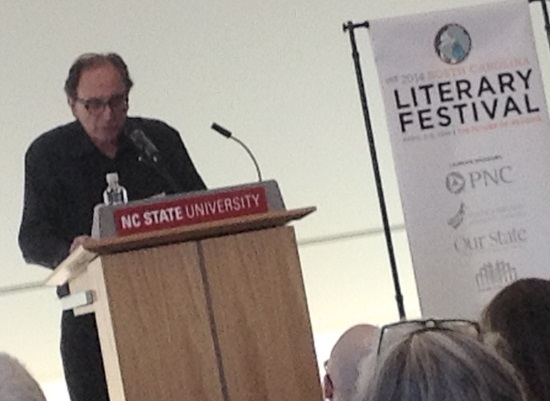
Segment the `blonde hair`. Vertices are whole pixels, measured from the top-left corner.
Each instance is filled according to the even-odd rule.
[[[526,399],[520,383],[511,365],[491,351],[478,341],[470,336],[449,330],[429,329],[414,332],[397,343],[379,359],[377,369],[372,382],[368,384],[361,401],[513,401],[525,401]]]

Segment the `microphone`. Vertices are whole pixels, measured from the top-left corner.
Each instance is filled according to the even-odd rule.
[[[167,170],[162,162],[160,152],[153,142],[147,137],[143,130],[137,128],[128,132],[127,136],[138,151],[139,153],[139,161],[144,163],[152,168],[164,179],[171,189],[172,193],[178,193],[182,191],[181,185],[176,182],[168,170]]]
[[[258,182],[262,182],[262,177],[260,169],[256,159],[249,148],[241,141],[237,138],[233,136],[233,135],[230,131],[214,122],[211,127],[214,130],[226,138],[234,140],[238,143],[244,148],[251,158],[255,166],[258,177]]]
[[[140,156],[156,164],[160,161],[160,153],[158,149],[154,144],[145,134],[141,129],[135,129],[129,133],[128,137],[132,142],[139,152]]]

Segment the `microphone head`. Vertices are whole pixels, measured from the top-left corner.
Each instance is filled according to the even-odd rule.
[[[141,145],[147,141],[148,139],[142,129],[136,128],[137,129],[129,130],[128,132],[128,136],[134,144],[139,144]]]
[[[214,122],[211,127],[214,130],[220,134],[227,138],[231,138],[232,134],[230,131],[222,127],[216,123]]]
[[[158,161],[159,155],[159,150],[154,144],[146,135],[141,129],[137,128],[130,131],[129,130],[127,135],[128,137],[143,157],[144,157],[155,162]]]

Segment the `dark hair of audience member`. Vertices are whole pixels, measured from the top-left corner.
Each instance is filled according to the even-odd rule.
[[[481,324],[485,342],[495,347],[498,352],[512,363],[523,377],[529,397],[541,401],[550,401],[550,281],[535,278],[517,280],[498,293],[486,308],[482,315]]]
[[[378,361],[377,371],[367,387],[364,396],[360,401],[526,401],[525,395],[513,368],[509,363],[471,336],[448,330],[427,329],[418,331],[407,336],[381,355]]]

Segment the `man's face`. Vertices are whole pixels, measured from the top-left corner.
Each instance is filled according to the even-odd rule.
[[[105,63],[83,71],[78,84],[76,99],[68,99],[74,116],[78,119],[87,133],[94,143],[115,142],[118,135],[125,121],[128,108],[127,101],[127,91],[122,76],[112,64]]]

